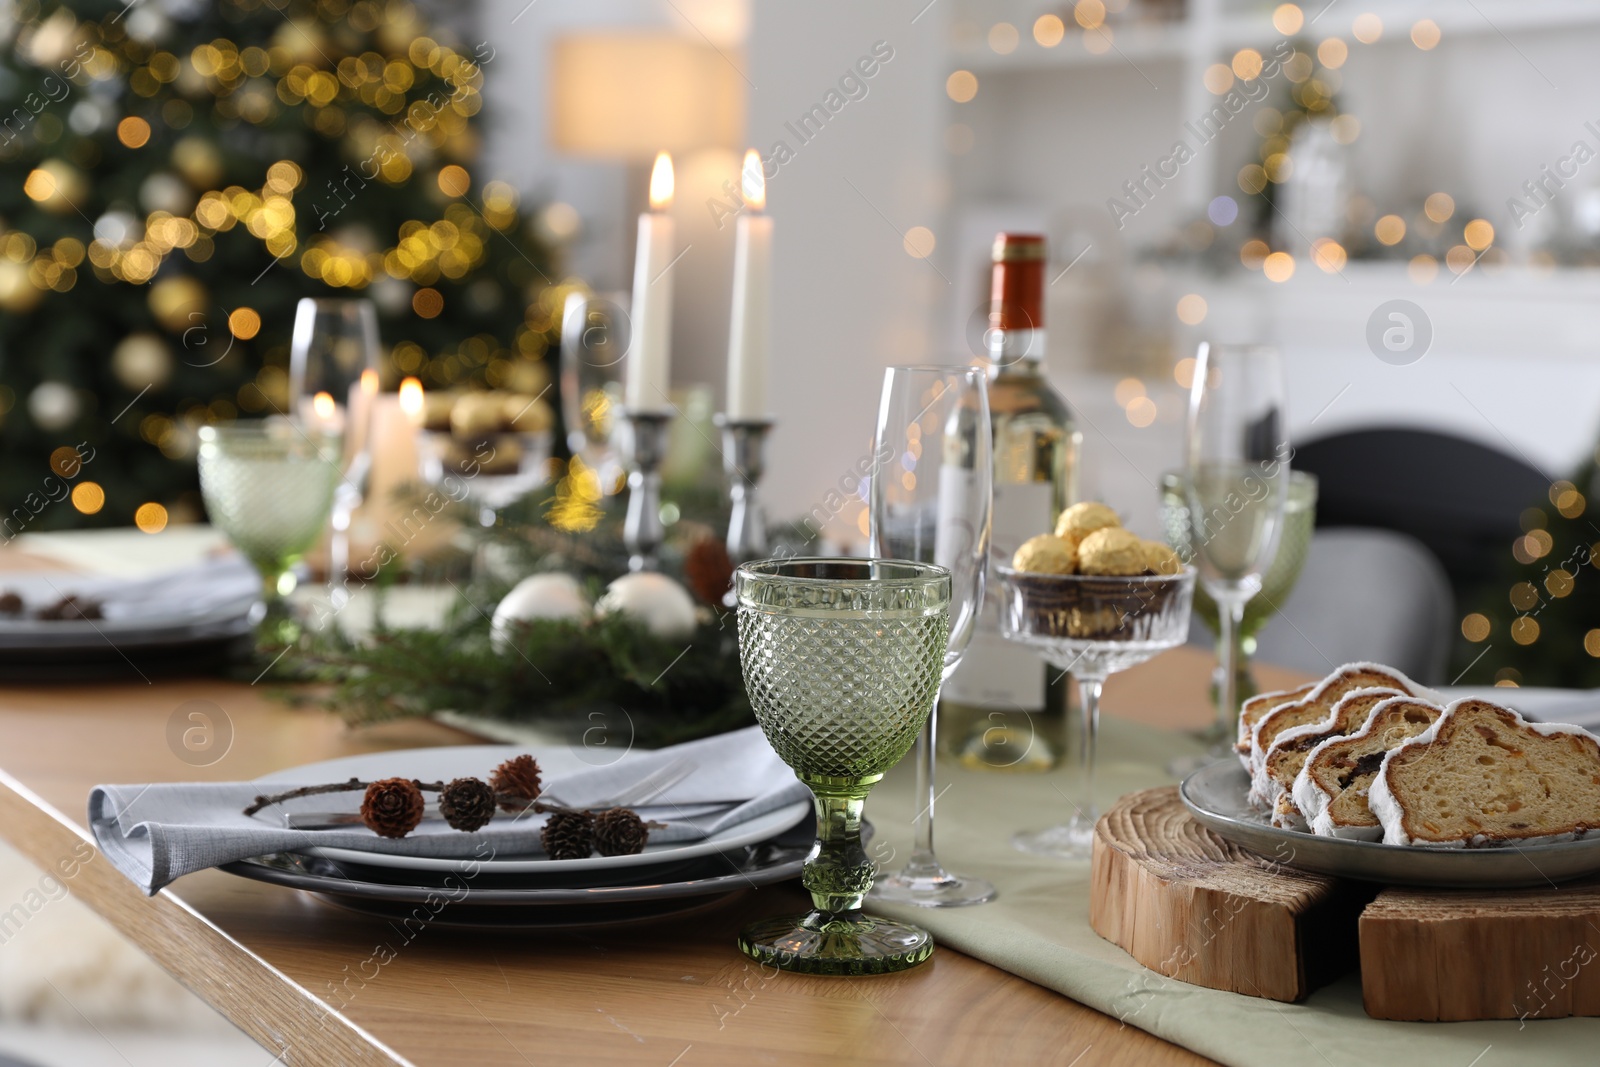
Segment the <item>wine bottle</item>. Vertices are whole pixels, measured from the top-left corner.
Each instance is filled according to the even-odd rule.
[[[1008,563],[1018,546],[1032,536],[1052,530],[1058,514],[1077,499],[1078,463],[1082,437],[1065,399],[1050,385],[1044,374],[1045,327],[1044,306],[1046,243],[1042,235],[1001,232],[994,242],[988,330],[985,335],[994,461],[990,590],[998,587],[992,566]],[[1007,641],[1000,635],[998,598],[990,594],[962,663],[944,688],[940,708],[940,735],[949,752],[970,768],[1006,770],[1045,770],[1057,763],[1063,745],[1068,684],[1062,671],[1043,666],[1033,650]]]

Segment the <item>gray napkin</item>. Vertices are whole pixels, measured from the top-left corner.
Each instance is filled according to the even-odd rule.
[[[196,616],[237,606],[241,612],[260,596],[260,577],[241,555],[230,552],[147,577],[133,579],[117,576],[22,572],[7,576],[4,587],[21,595],[31,609],[49,606],[68,594],[100,600],[106,619],[119,621],[176,615]]]
[[[282,820],[287,812],[352,812],[359,809],[361,794],[356,791],[297,798],[245,817],[241,812],[260,794],[287,791],[307,782],[275,781],[96,786],[89,796],[88,820],[99,847],[116,867],[151,895],[183,874],[250,857],[322,846],[392,854],[443,858],[482,859],[485,839],[499,858],[540,853],[539,832],[548,816],[500,814],[478,833],[462,833],[429,819],[404,839],[381,838],[364,827],[318,831],[287,829]],[[650,833],[651,843],[695,841],[811,796],[773,751],[758,728],[753,727],[652,752],[632,751],[611,765],[547,780],[544,790],[571,806],[584,807],[598,802],[680,756],[693,760],[696,769],[685,779],[636,810],[643,817],[669,824]],[[505,746],[501,760],[524,751],[523,747]],[[430,814],[436,811],[436,794],[428,794]],[[485,775],[498,761],[485,764]]]

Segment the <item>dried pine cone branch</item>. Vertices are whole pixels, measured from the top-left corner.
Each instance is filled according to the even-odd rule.
[[[382,837],[403,838],[420,823],[424,813],[425,803],[419,783],[414,780],[401,778],[391,778],[373,782],[368,786],[361,807],[362,820],[369,829]]]
[[[559,860],[587,858],[592,854],[594,843],[594,818],[589,812],[567,811],[557,811],[551,815],[541,831],[541,843],[547,855],[553,860]]]
[[[595,815],[594,841],[597,851],[603,856],[615,856],[637,854],[641,852],[648,840],[649,831],[644,821],[634,812],[625,808],[612,808]]]
[[[241,810],[245,816],[253,815],[264,807],[290,799],[299,797],[345,791],[353,791],[367,788],[367,784],[353,777],[344,782],[321,785],[300,787],[283,793],[257,796],[254,803]]]
[[[456,830],[467,832],[475,831],[488,824],[493,817],[496,804],[494,791],[480,779],[467,777],[451,780],[442,790],[439,802],[439,811],[449,825]]]
[[[542,788],[541,773],[537,761],[525,753],[504,762],[492,772],[489,783],[502,810],[512,813],[518,813],[527,809],[540,795]]]

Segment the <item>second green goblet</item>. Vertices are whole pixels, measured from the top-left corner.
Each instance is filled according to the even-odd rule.
[[[945,567],[894,560],[802,558],[753,562],[738,569],[736,580],[741,661],[750,702],[769,743],[815,795],[818,839],[804,865],[803,880],[815,906],[809,914],[761,921],[742,931],[738,945],[748,956],[785,970],[826,975],[867,975],[904,970],[927,959],[934,949],[931,935],[918,927],[863,914],[861,904],[873,881],[874,867],[862,845],[860,832],[865,795],[906,754],[926,722],[937,697],[948,633],[951,578]]]

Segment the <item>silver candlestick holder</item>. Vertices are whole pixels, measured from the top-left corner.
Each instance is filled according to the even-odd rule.
[[[716,415],[714,422],[722,430],[724,465],[730,486],[731,512],[726,545],[731,560],[736,564],[766,557],[768,553],[767,528],[758,490],[764,467],[763,452],[765,439],[773,424],[771,419],[731,419],[724,415]]]
[[[655,570],[658,564],[657,554],[664,537],[664,527],[660,519],[661,493],[660,469],[667,449],[667,431],[672,415],[670,411],[642,411],[629,409],[624,414],[630,425],[632,445],[628,456],[630,493],[624,528],[624,542],[630,554],[629,569],[634,572]]]

